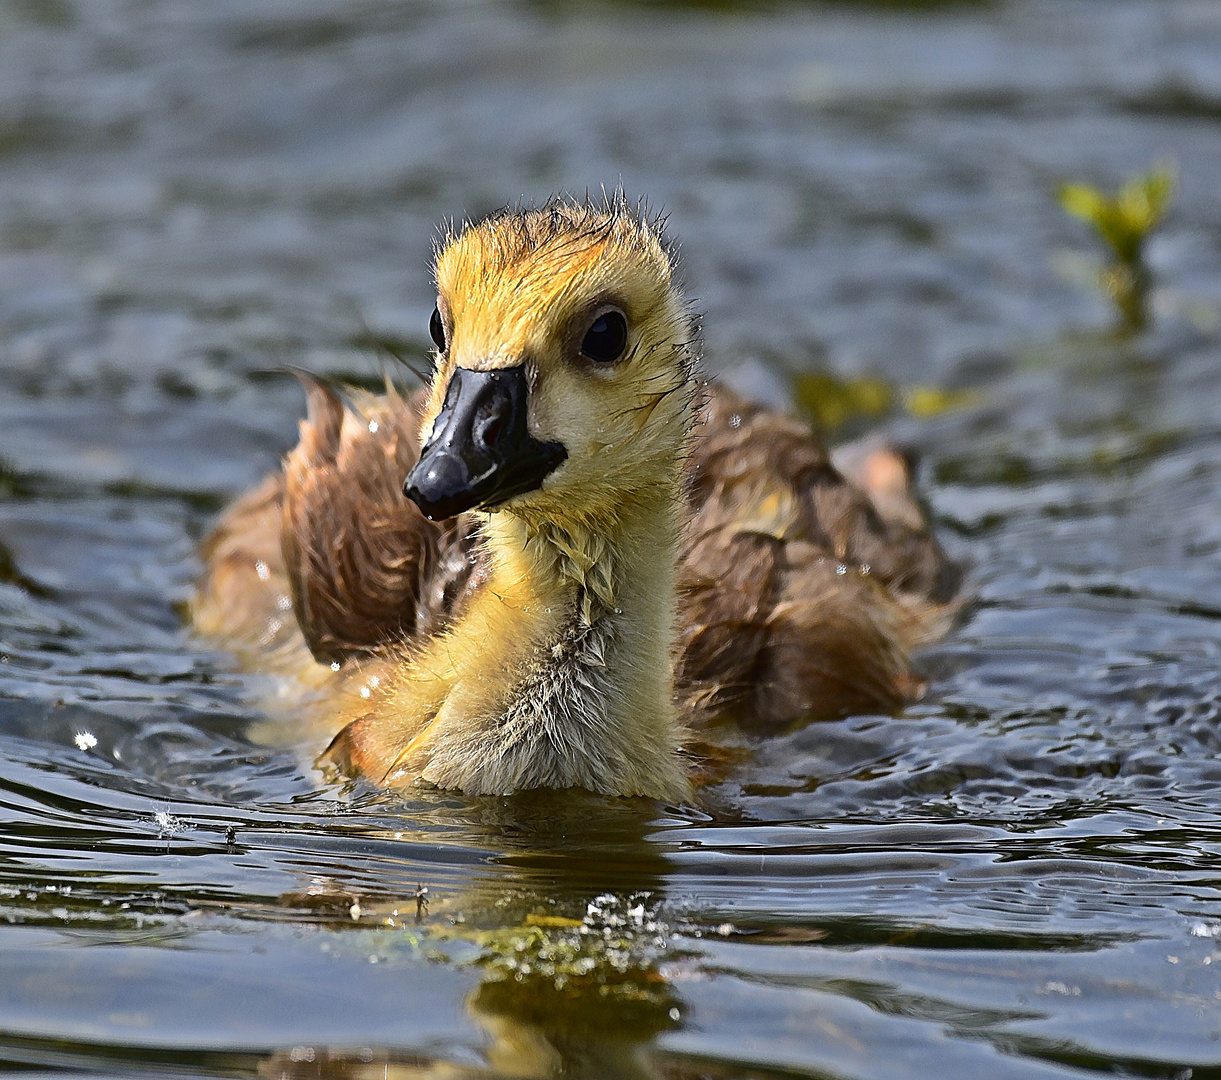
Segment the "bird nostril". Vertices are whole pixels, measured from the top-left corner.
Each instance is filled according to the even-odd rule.
[[[479,441],[485,451],[491,451],[495,445],[500,435],[502,427],[501,417],[494,414],[486,419],[479,429],[478,436]]]

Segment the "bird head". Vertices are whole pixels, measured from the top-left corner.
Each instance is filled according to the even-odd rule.
[[[640,495],[677,483],[692,422],[695,324],[673,280],[673,266],[657,223],[617,198],[603,206],[558,202],[527,211],[507,211],[450,235],[436,259],[437,306],[430,326],[437,349],[435,374],[421,426],[422,451],[403,488],[427,516],[439,520],[468,510],[505,511],[530,521],[559,518],[590,523]]]

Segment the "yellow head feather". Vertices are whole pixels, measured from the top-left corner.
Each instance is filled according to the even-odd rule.
[[[439,305],[446,338],[421,432],[426,441],[455,367],[485,370],[525,365],[530,392],[528,424],[534,438],[561,441],[569,457],[537,490],[515,498],[502,508],[534,525],[564,523],[574,533],[604,529],[620,504],[646,489],[677,484],[691,424],[695,326],[674,283],[673,267],[658,223],[618,198],[602,206],[561,202],[526,211],[507,211],[461,230],[444,244],[435,263]],[[610,306],[624,312],[629,340],[622,359],[604,365],[581,356],[582,339],[599,312]]]

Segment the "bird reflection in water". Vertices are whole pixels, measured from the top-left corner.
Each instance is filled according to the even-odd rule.
[[[663,848],[649,838],[658,820],[657,805],[572,792],[538,791],[503,799],[475,800],[462,810],[468,843],[479,832],[499,852],[496,874],[471,880],[455,896],[431,887],[428,908],[419,903],[421,887],[360,900],[361,923],[387,920],[395,910],[408,918],[395,920],[421,941],[426,955],[450,959],[467,944],[474,956],[465,963],[481,972],[480,982],[466,999],[466,1013],[487,1039],[480,1050],[434,1055],[384,1047],[343,1048],[296,1046],[275,1052],[260,1063],[259,1074],[276,1080],[404,1078],[525,1077],[582,1076],[641,1080],[663,1076],[654,1048],[657,1035],[681,1027],[683,1006],[670,977],[682,961],[672,942],[673,926],[664,911],[664,879],[670,864]],[[353,895],[349,884],[338,878],[328,882],[338,931],[354,925],[346,911]],[[309,884],[315,908],[324,901],[316,878]],[[302,894],[288,894],[282,902],[297,907]]]

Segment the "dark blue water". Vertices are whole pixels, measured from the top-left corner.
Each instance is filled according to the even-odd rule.
[[[1221,1076],[1221,5],[1205,0],[750,5],[12,0],[0,8],[0,1068],[42,1074],[291,1077],[931,1077]],[[885,379],[899,405],[873,422],[920,452],[922,486],[948,546],[969,563],[972,604],[954,634],[923,657],[930,693],[902,717],[856,717],[759,743],[752,762],[693,811],[556,792],[485,800],[437,794],[411,803],[359,786],[326,785],[309,764],[316,745],[260,742],[259,682],[183,630],[200,540],[219,509],[291,446],[303,402],[285,363],[363,382],[381,379],[382,343],[422,356],[433,301],[427,266],[436,223],[526,198],[619,184],[668,211],[705,324],[709,367],[751,394],[785,405],[802,373]],[[1122,340],[1092,279],[1098,243],[1055,205],[1056,181],[1081,178],[1111,188],[1162,159],[1175,162],[1180,182],[1173,212],[1151,243],[1153,329]],[[902,408],[920,388],[951,392],[932,416]]]

